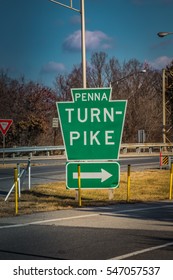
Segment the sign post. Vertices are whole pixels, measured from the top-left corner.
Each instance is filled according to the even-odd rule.
[[[13,120],[9,119],[0,119],[0,129],[3,135],[3,164],[4,166],[5,151],[5,136],[8,130],[13,122]]]
[[[127,102],[126,100],[111,100],[111,88],[85,88],[83,89],[72,89],[72,102],[57,102],[57,107],[66,154],[68,161],[73,161],[74,163],[67,163],[66,171],[67,173],[67,178],[66,182],[67,188],[77,188],[74,183],[76,179],[72,174],[78,174],[71,170],[77,169],[75,161],[80,162],[81,170],[80,177],[81,175],[81,188],[87,188],[86,182],[89,182],[89,188],[115,188],[119,183],[119,164],[114,162],[119,158],[119,152],[123,128]],[[111,179],[107,179],[106,185],[101,178],[102,170],[106,170],[104,166],[109,167],[107,172],[112,174]],[[85,178],[89,173],[92,177],[89,179]],[[91,162],[89,163],[81,163],[84,161]],[[108,161],[113,163],[108,165]],[[109,172],[110,166],[111,166],[111,172]],[[112,171],[113,167],[116,171]]]
[[[54,147],[56,145],[56,141],[57,129],[59,126],[59,122],[58,118],[53,118],[52,121],[52,127],[54,131]]]

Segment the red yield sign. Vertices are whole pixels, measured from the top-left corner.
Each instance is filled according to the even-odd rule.
[[[0,129],[3,135],[6,135],[7,132],[13,122],[13,120],[11,119],[0,119]]]

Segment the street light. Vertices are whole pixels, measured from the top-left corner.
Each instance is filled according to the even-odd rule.
[[[142,69],[142,70],[134,72],[131,73],[126,76],[123,77],[115,81],[110,82],[110,86],[111,88],[112,84],[116,83],[117,84],[122,81],[128,78],[137,74],[144,73],[146,73],[146,69]]]
[[[163,128],[162,132],[163,138],[163,142],[165,145],[166,141],[166,87],[165,83],[166,75],[166,70],[164,69],[162,69],[162,96],[163,100],[162,98],[163,106]],[[162,38],[168,35],[172,35],[173,33],[173,32],[158,32],[157,35]]]
[[[60,2],[59,2],[55,0],[48,0],[56,4],[60,5],[64,7],[80,13],[81,15],[81,45],[82,63],[82,68],[83,84],[83,88],[86,88],[86,51],[85,34],[85,15],[84,0],[80,0],[80,10],[77,9],[73,7],[73,0],[68,0],[70,1],[70,5],[69,6]]]
[[[160,37],[165,37],[165,36],[173,34],[173,32],[159,32],[156,34]]]

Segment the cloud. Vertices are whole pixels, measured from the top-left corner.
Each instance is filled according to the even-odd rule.
[[[51,61],[49,62],[42,67],[41,72],[43,74],[55,73],[60,72],[65,70],[65,68],[64,64],[55,62],[53,61]]]
[[[88,50],[103,49],[109,49],[113,46],[111,46],[112,39],[106,35],[106,34],[101,31],[86,31],[86,49]],[[79,30],[77,30],[66,38],[63,44],[63,49],[67,51],[79,51],[81,48],[81,31]]]
[[[159,57],[153,61],[148,63],[150,64],[149,65],[153,67],[155,69],[160,69],[164,68],[168,65],[170,64],[170,63],[173,59],[173,57],[162,56],[160,57]]]

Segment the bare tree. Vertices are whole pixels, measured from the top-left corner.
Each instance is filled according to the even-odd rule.
[[[114,57],[108,60],[107,55],[103,52],[97,52],[92,54],[91,59],[91,63],[88,63],[87,72],[87,87],[106,87],[112,86],[112,99],[128,100],[127,112],[126,116],[125,125],[123,136],[123,142],[136,142],[137,138],[138,130],[143,129],[146,133],[146,141],[161,141],[162,133],[162,80],[161,73],[152,69],[148,66],[146,73],[141,73],[144,64],[135,59],[132,59],[120,65],[119,61]],[[80,65],[79,67],[75,66],[71,73],[68,76],[66,80],[66,86],[62,86],[60,79],[58,83],[60,87],[60,94],[65,87],[69,94],[71,88],[76,87],[80,87],[82,71]],[[70,100],[67,96],[65,100]]]
[[[96,52],[92,54],[91,59],[91,80],[94,87],[103,87],[105,82],[106,77],[105,73],[106,61],[107,57],[106,53],[102,52]]]
[[[10,79],[6,76],[1,76],[0,83],[0,100],[1,118],[9,118],[13,119],[13,125],[9,131],[7,141],[6,140],[7,145],[34,145],[52,143],[50,135],[52,132],[52,119],[56,112],[57,113],[55,104],[56,98],[55,93],[51,90],[45,87],[33,82],[26,83],[23,81],[19,82],[19,81]]]

